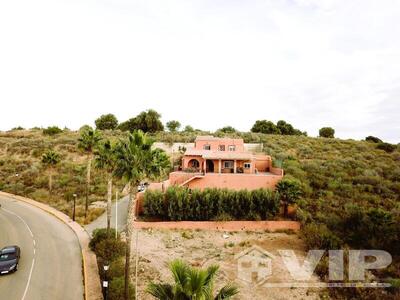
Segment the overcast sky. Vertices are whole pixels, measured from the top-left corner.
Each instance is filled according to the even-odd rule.
[[[94,119],[104,113],[114,113],[121,122],[148,108],[154,108],[162,114],[163,122],[174,119],[201,129],[213,130],[230,124],[240,130],[249,130],[256,119],[278,120],[283,119],[315,136],[321,126],[335,127],[338,137],[360,139],[372,134],[390,142],[400,143],[400,1],[396,0],[259,0],[212,0],[208,1],[194,0],[141,0],[2,0],[0,4],[0,98],[1,104],[0,131],[20,125],[26,127],[55,125],[77,129],[83,124],[93,124]]]

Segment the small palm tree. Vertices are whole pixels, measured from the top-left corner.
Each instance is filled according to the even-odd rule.
[[[205,269],[199,269],[188,266],[187,264],[180,260],[173,260],[169,266],[173,276],[174,284],[150,283],[148,286],[146,291],[157,299],[168,300],[173,300],[177,299],[182,300],[219,300],[230,299],[237,294],[239,291],[237,287],[231,284],[226,285],[220,289],[218,293],[214,296],[214,283],[216,275],[219,269],[219,266],[215,265],[209,267]]]
[[[153,150],[152,147],[153,141],[150,140],[146,134],[139,130],[128,135],[127,139],[119,141],[115,149],[116,167],[114,173],[115,177],[125,179],[129,186],[129,198],[128,219],[134,221],[137,209],[136,208],[136,202],[134,198],[135,188],[140,182],[146,178],[162,174],[166,162],[160,157],[165,157],[169,166],[169,161],[167,156],[161,156],[158,150]],[[126,300],[129,299],[129,276],[130,264],[131,242],[132,233],[129,225],[127,227],[127,242],[125,268],[125,287],[124,296]],[[136,275],[135,279],[137,282],[137,267],[135,271]]]
[[[49,189],[49,194],[51,200],[52,196],[53,176],[55,166],[59,163],[61,159],[60,155],[56,152],[52,150],[47,150],[42,156],[42,162],[46,167],[48,171],[49,175],[49,181],[48,185]]]
[[[115,171],[116,163],[115,148],[108,139],[106,141],[98,146],[94,152],[95,162],[95,167],[99,169],[104,170],[107,174],[107,232],[107,236],[110,230],[111,216],[112,189],[113,181],[113,172]]]
[[[282,202],[284,206],[284,217],[287,217],[288,213],[288,206],[295,203],[300,199],[302,192],[301,186],[299,182],[295,180],[284,178],[277,184],[276,188],[278,192],[280,199]]]
[[[101,139],[101,135],[98,130],[94,130],[88,126],[81,131],[80,136],[78,140],[78,148],[83,151],[87,154],[87,175],[86,179],[85,202],[85,219],[87,216],[89,198],[89,194],[91,178],[91,165],[93,156],[93,152],[95,148]]]

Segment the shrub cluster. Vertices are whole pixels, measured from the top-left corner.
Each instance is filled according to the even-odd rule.
[[[50,126],[46,128],[42,131],[44,135],[47,135],[52,136],[60,133],[64,131],[63,130],[56,126]]]
[[[202,191],[197,189],[192,190],[182,187],[174,187],[167,188],[165,193],[150,190],[146,191],[144,199],[144,216],[173,221],[191,220],[196,221],[235,219],[233,220],[268,220],[275,216],[279,210],[279,199],[277,193],[266,189],[261,189],[250,191],[245,190],[235,191],[224,189],[206,189]]]
[[[89,244],[90,248],[96,253],[100,276],[102,281],[107,279],[106,278],[103,268],[105,264],[109,264],[110,267],[108,271],[107,278],[109,282],[108,299],[111,300],[117,300],[124,299],[124,257],[126,249],[126,243],[120,239],[119,234],[115,239],[115,230],[111,228],[107,235],[107,228],[95,229],[92,238]],[[129,290],[129,296],[131,300],[135,298],[134,288],[130,283]]]

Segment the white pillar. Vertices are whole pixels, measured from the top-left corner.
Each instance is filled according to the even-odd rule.
[[[223,160],[219,159],[219,168],[218,169],[220,175],[221,173],[222,165],[222,161]]]
[[[237,173],[237,162],[238,161],[234,160],[234,173]]]
[[[204,171],[204,173],[205,175],[207,170],[206,169],[206,161],[208,160],[204,159],[204,167],[203,165]]]

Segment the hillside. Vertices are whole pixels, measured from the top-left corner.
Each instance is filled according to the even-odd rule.
[[[319,248],[332,249],[346,247],[362,249],[383,249],[389,251],[394,258],[395,265],[378,276],[385,277],[399,278],[400,232],[400,146],[390,153],[377,149],[377,144],[363,141],[317,138],[297,136],[270,135],[251,133],[234,133],[231,137],[241,137],[247,142],[263,143],[263,150],[272,156],[276,164],[284,168],[286,175],[298,179],[303,187],[303,196],[298,205],[296,218],[303,223],[303,238],[309,248]],[[83,220],[83,200],[86,164],[86,156],[77,149],[78,132],[65,131],[55,136],[44,136],[40,130],[22,131],[17,130],[0,133],[0,190],[23,195],[50,204],[60,210],[70,214],[71,210],[71,194],[76,192],[79,196],[78,215],[82,223],[87,222],[96,217],[101,211],[92,208],[90,218]],[[47,173],[41,162],[41,155],[50,147],[62,154],[62,162],[56,167],[53,199],[50,199],[47,189],[48,180]],[[103,200],[106,193],[105,177],[98,171],[93,169],[91,197],[91,201]],[[153,135],[154,140],[167,143],[180,142],[192,142],[197,133],[172,133],[162,132]],[[105,131],[102,136],[116,138],[124,134],[119,131]],[[320,269],[320,275],[326,276],[326,269]],[[119,189],[123,185],[119,181]]]
[[[84,196],[86,177],[86,155],[78,150],[77,146],[79,133],[68,131],[52,136],[43,135],[41,130],[16,130],[0,133],[0,190],[32,198],[38,201],[46,203],[71,216],[72,212],[73,194],[77,194],[77,204],[76,211],[77,221],[82,224],[90,222],[102,213],[105,209],[90,207],[87,220],[84,219]],[[43,153],[51,148],[61,154],[61,162],[54,167],[53,192],[51,199],[48,190],[48,171],[41,162]],[[105,179],[101,172],[93,168],[92,173],[92,185],[90,198],[91,202],[103,200],[106,193],[106,184]]]

